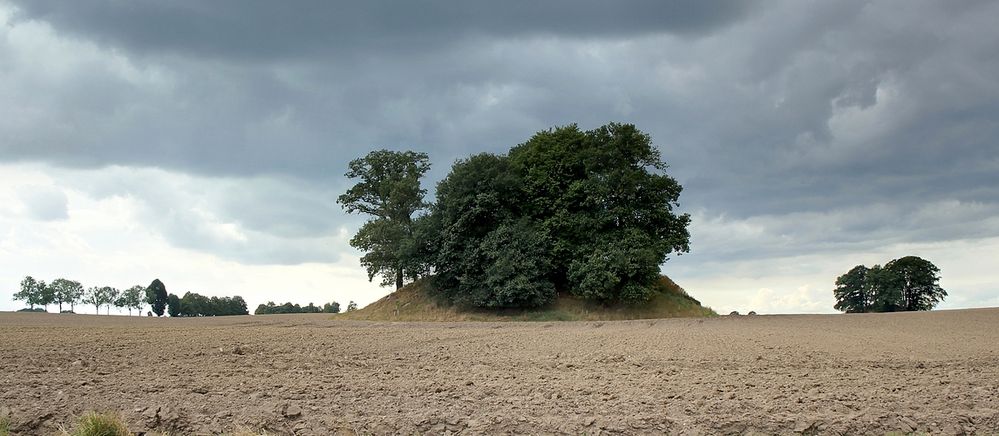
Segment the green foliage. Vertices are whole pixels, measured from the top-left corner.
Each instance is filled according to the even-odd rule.
[[[70,304],[71,308],[83,298],[84,288],[79,282],[63,278],[60,278],[53,281],[50,285],[54,292],[54,302],[59,305],[59,311],[62,312],[62,304]]]
[[[45,306],[47,312],[47,305],[52,304],[55,300],[55,289],[51,286],[46,284],[46,282],[39,280],[37,283],[39,295],[39,299],[38,304]]]
[[[13,299],[16,301],[23,301],[28,304],[31,309],[34,309],[36,305],[46,306],[52,302],[53,294],[44,281],[36,280],[31,276],[27,276],[20,282],[20,291],[14,294]]]
[[[177,295],[170,293],[168,296],[167,314],[171,317],[176,317],[181,316],[182,311],[181,306],[181,300]]]
[[[145,288],[140,285],[136,285],[121,292],[120,294],[114,303],[115,306],[121,308],[127,308],[130,316],[132,312],[132,309],[136,309],[141,316],[141,311],[144,301],[144,292]]]
[[[861,265],[853,268],[847,273],[837,278],[834,293],[836,300],[835,309],[849,313],[868,312],[886,312],[931,310],[948,295],[939,285],[939,269],[929,261],[915,256],[907,256],[887,263],[884,267],[877,265],[869,269]]]
[[[848,313],[860,313],[867,312],[873,304],[872,295],[866,281],[869,269],[862,265],[858,265],[845,274],[837,278],[835,283],[837,287],[833,292],[837,302],[834,306],[834,309]]]
[[[302,306],[288,302],[277,306],[273,301],[264,304],[259,304],[253,315],[281,314],[316,313],[338,313],[340,309],[340,304],[336,302],[328,303],[321,307],[315,306],[312,302],[306,306]]]
[[[23,308],[16,311],[19,312],[23,312],[42,313],[47,313],[46,309],[40,308]]]
[[[68,435],[73,436],[129,436],[132,434],[122,420],[117,415],[109,413],[103,413],[89,412],[80,418],[75,429]]]
[[[429,245],[439,296],[450,302],[478,307],[537,307],[552,303],[559,291],[566,291],[585,299],[604,303],[648,301],[661,267],[670,254],[689,251],[689,215],[674,213],[682,187],[664,172],[667,167],[648,136],[631,125],[614,123],[587,132],[572,125],[540,132],[525,143],[513,148],[508,155],[479,154],[455,163],[450,174],[437,185],[437,201],[427,219],[428,227],[436,230]]]
[[[111,304],[115,302],[119,294],[119,290],[106,286],[101,287],[92,287],[88,289],[84,298],[83,302],[89,304],[93,304],[98,314],[99,314],[101,306],[108,306],[108,314],[110,309]]]
[[[10,427],[11,425],[9,417],[5,416],[0,416],[0,436],[10,436]]]
[[[228,297],[208,297],[200,294],[187,292],[178,300],[174,294],[170,294],[168,297],[170,316],[200,317],[207,316],[223,316],[248,315],[247,305],[244,299],[240,296]]]
[[[947,292],[939,286],[939,268],[927,260],[914,256],[908,256],[892,261],[885,265],[885,270],[892,276],[896,278],[901,294],[901,307],[907,311],[913,311],[930,310],[947,296]]]
[[[145,291],[146,299],[146,303],[150,305],[153,313],[157,316],[163,316],[167,304],[168,294],[164,284],[158,279],[154,279]]]
[[[385,286],[395,283],[398,289],[402,286],[404,277],[414,278],[425,269],[425,263],[417,255],[422,244],[415,241],[416,229],[414,214],[427,206],[424,200],[426,190],[420,187],[420,178],[431,168],[426,153],[375,150],[364,157],[350,161],[346,177],[360,181],[339,197],[337,201],[348,213],[364,213],[372,217],[351,240],[350,244],[366,253],[361,260],[371,281],[377,275],[383,276],[381,285]]]
[[[348,304],[346,311],[348,312],[352,312],[357,310],[358,308],[357,304],[354,301],[350,301]]]

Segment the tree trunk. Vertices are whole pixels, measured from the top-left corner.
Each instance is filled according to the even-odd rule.
[[[62,313],[62,303],[60,300],[59,305],[59,313]]]
[[[403,286],[403,270],[401,267],[397,269],[396,276],[396,289],[398,290],[402,288]]]

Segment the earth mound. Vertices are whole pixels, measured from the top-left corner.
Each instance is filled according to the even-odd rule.
[[[440,302],[430,293],[428,280],[420,280],[406,286],[359,310],[335,315],[339,319],[382,321],[581,321],[647,319],[686,317],[705,317],[717,315],[711,308],[705,307],[667,276],[662,275],[657,283],[655,295],[647,302],[636,306],[623,304],[607,306],[568,295],[560,295],[552,306],[533,309],[510,309],[492,310],[461,307]]]

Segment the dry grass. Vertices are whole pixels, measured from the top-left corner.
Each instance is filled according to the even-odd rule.
[[[418,281],[359,310],[336,315],[337,319],[391,321],[581,321],[643,319],[717,316],[714,311],[701,305],[668,277],[662,276],[652,300],[640,305],[624,305],[606,306],[566,295],[559,296],[554,305],[545,308],[535,309],[486,310],[468,309],[438,303],[428,294],[426,281]]]
[[[69,436],[129,436],[132,434],[118,415],[111,413],[105,413],[89,412],[80,418],[75,429],[71,432],[63,432]]]

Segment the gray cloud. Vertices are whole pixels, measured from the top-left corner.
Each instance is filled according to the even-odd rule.
[[[63,220],[69,217],[67,209],[67,198],[64,192],[56,187],[46,186],[28,185],[20,188],[18,193],[26,215],[32,219],[42,221],[50,221]]]
[[[561,0],[540,2],[524,0],[509,2],[427,0],[401,3],[381,0],[363,2],[308,0],[286,3],[230,0],[207,2],[192,0],[170,2],[140,1],[126,7],[115,1],[30,0],[16,2],[24,19],[42,19],[65,31],[111,46],[124,48],[139,54],[162,53],[244,59],[286,59],[316,56],[354,56],[373,51],[397,54],[449,45],[464,38],[518,38],[538,36],[563,36],[584,38],[621,37],[651,33],[701,34],[740,18],[751,6],[750,2],[726,0],[716,2],[635,0],[614,3]]]
[[[996,2],[867,1],[699,2],[637,2],[613,5],[552,2],[498,3],[316,3],[297,8],[263,2],[135,2],[126,8],[113,1],[8,1],[9,24],[0,49],[0,161],[36,161],[85,169],[123,164],[221,179],[220,186],[234,186],[205,197],[209,215],[256,238],[277,238],[270,251],[248,255],[238,242],[216,240],[182,224],[206,219],[179,215],[160,223],[177,244],[227,253],[241,259],[323,259],[317,251],[289,252],[292,243],[358,223],[360,218],[343,216],[331,201],[348,183],[341,177],[347,161],[377,147],[428,150],[435,166],[427,185],[444,175],[453,159],[481,151],[502,152],[543,128],[577,121],[586,129],[614,120],[633,122],[650,133],[686,189],[680,202],[704,223],[694,235],[694,255],[711,262],[751,255],[760,243],[774,248],[765,255],[782,256],[810,250],[864,250],[883,243],[977,238],[999,234],[989,215],[997,211],[999,162],[999,33],[992,22],[999,12]],[[763,229],[758,236],[727,245],[712,238],[731,223]],[[148,199],[153,208],[190,201],[182,197]]]

